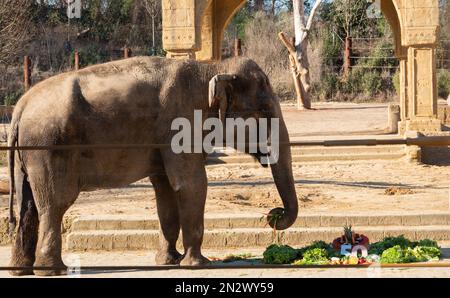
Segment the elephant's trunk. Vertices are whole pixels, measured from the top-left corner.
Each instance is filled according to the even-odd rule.
[[[284,206],[284,208],[277,208],[271,211],[268,218],[269,223],[271,227],[277,230],[285,230],[292,226],[296,221],[298,214],[298,203],[292,169],[292,164],[291,149],[289,143],[289,137],[287,129],[282,117],[283,116],[278,116],[279,120],[279,139],[280,143],[279,152],[279,157],[277,162],[272,164],[271,166],[273,177]],[[281,114],[281,111],[277,111]]]

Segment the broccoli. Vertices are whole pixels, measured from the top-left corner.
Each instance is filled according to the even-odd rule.
[[[270,245],[266,250],[263,255],[263,260],[265,264],[290,264],[294,261],[299,257],[299,251],[289,246],[285,245]]]

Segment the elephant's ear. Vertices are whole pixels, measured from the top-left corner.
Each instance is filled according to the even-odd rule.
[[[230,85],[231,81],[235,80],[237,76],[225,74],[220,74],[212,78],[209,84],[209,106],[212,111],[219,111],[219,118],[224,124],[226,119],[226,113],[228,106],[227,89]]]

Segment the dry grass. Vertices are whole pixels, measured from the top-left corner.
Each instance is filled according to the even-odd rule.
[[[278,32],[285,31],[289,36],[293,36],[292,27],[292,19],[290,15],[283,15],[275,20],[271,17],[262,13],[258,13],[250,24],[246,28],[245,34],[244,55],[256,61],[262,68],[268,76],[277,95],[283,100],[295,98],[295,90],[289,64],[288,55],[287,51],[278,39]]]

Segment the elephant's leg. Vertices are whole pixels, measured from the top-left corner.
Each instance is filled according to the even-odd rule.
[[[64,211],[51,208],[43,212],[39,217],[40,224],[39,225],[39,234],[36,255],[36,260],[34,266],[35,267],[56,268],[49,270],[34,270],[35,275],[42,276],[55,276],[68,274],[62,259],[62,247],[61,228],[61,224],[64,213]]]
[[[66,268],[62,260],[62,243],[61,230],[62,220],[65,213],[72,205],[75,201],[79,193],[78,180],[74,175],[77,171],[73,168],[69,168],[61,161],[61,165],[50,170],[41,168],[30,173],[30,181],[39,215],[39,224],[38,239],[34,267],[55,268],[48,270],[34,270],[35,275],[42,276],[54,276],[67,274]],[[52,179],[42,179],[47,177],[52,177]]]
[[[155,189],[157,204],[157,209],[160,222],[160,246],[156,258],[157,265],[175,265],[180,263],[182,256],[176,249],[176,244],[179,237],[180,230],[180,226],[178,210],[178,206],[175,193],[172,188],[166,175],[159,175],[151,177],[151,181]]]
[[[204,229],[204,215],[207,190],[207,178],[203,156],[194,154],[187,156],[173,154],[170,150],[162,153],[164,162],[164,166],[170,182],[176,194],[178,205],[180,222],[182,231],[185,254],[180,264],[191,266],[201,265],[209,263],[208,259],[202,256],[201,247],[203,241]]]
[[[10,266],[13,267],[31,268],[35,261],[35,255],[38,232],[38,215],[30,185],[23,173],[19,172],[15,177],[16,185],[16,192],[19,209],[19,216],[18,229],[12,251],[12,254]],[[9,272],[14,276],[33,275],[33,269],[24,269]]]

